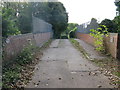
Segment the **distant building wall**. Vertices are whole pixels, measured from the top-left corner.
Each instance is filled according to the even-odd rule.
[[[91,22],[84,23],[78,26],[77,28],[77,32],[84,33],[85,34],[89,34],[91,32],[90,29],[97,29],[99,26],[96,19],[92,19]]]

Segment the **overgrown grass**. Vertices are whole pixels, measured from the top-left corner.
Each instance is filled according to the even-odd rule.
[[[73,39],[75,38],[71,38],[69,39],[73,46],[79,50],[84,56],[86,59],[90,59],[88,54],[84,49],[82,46],[80,46],[79,42],[75,40]]]
[[[35,68],[30,68],[30,65],[35,62],[35,58],[37,57],[37,53],[40,54],[39,52],[40,52],[46,48],[48,47],[52,40],[49,40],[49,41],[45,43],[42,47],[37,47],[33,45],[30,45],[23,49],[22,51],[15,60],[11,63],[4,64],[2,72],[2,87],[5,88],[18,88],[17,84],[15,84],[19,81],[23,82],[28,82],[30,77],[26,76],[28,77],[21,76],[23,71],[26,73],[27,73],[27,71],[29,72],[29,70],[31,71],[35,70],[33,69]],[[31,75],[33,74],[31,73],[30,73]],[[21,79],[24,78],[26,79]],[[28,71],[27,69],[28,69],[29,69]],[[26,80],[27,78],[27,81]]]

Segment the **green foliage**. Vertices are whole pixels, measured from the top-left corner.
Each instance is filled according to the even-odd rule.
[[[117,33],[120,33],[120,16],[116,16],[113,21],[115,22],[117,29]]]
[[[66,34],[67,34],[76,27],[79,25],[76,23],[68,23],[67,29],[66,30]]]
[[[19,73],[17,71],[13,71],[10,67],[11,70],[7,69],[9,70],[5,69],[7,70],[4,69],[4,74],[3,72],[2,81],[3,79],[2,84],[3,88],[12,88],[10,87],[12,83],[14,84],[19,78]],[[11,83],[10,84],[10,82],[11,82]]]
[[[32,25],[32,8],[30,3],[24,3],[26,2],[22,3],[19,3],[19,8],[18,6],[19,11],[18,20],[19,21],[18,26],[22,34],[31,33],[33,28]]]
[[[76,23],[68,23],[67,29],[63,32],[68,38],[72,37],[70,38],[75,38],[75,32],[77,29],[78,24]]]
[[[23,67],[23,65],[25,65],[31,62],[32,62],[33,58],[34,58],[34,54],[36,47],[32,45],[27,46],[29,47],[24,48],[17,58],[13,61],[15,62],[10,64],[12,65],[7,65],[3,64],[4,66],[2,72],[3,70],[3,79],[2,77],[3,83],[2,81],[3,85],[3,88],[11,88],[13,83],[14,84],[20,79],[19,76],[20,78],[20,73]]]
[[[17,21],[14,17],[13,12],[14,14],[14,10],[13,10],[9,8],[10,9],[4,8],[2,10],[2,35],[3,37],[7,37],[11,35],[17,35],[21,33],[18,29],[17,24],[16,26],[16,21]]]
[[[33,7],[33,10],[32,11],[34,16],[35,16],[39,18],[44,20],[49,23],[52,24],[54,32],[54,38],[60,38],[61,33],[66,29],[68,20],[68,13],[67,15],[66,10],[65,8],[61,2],[34,2],[36,3],[31,3],[31,7]]]
[[[106,31],[113,33],[117,33],[117,24],[113,21],[108,19],[104,19],[100,24],[100,25],[104,25],[109,29]]]
[[[16,59],[12,62],[10,62],[6,64],[6,62],[1,65],[3,65],[2,70],[2,87],[5,88],[18,88],[16,84],[19,79],[20,82],[21,78],[21,73],[24,68],[25,70],[27,65],[31,65],[31,63],[35,63],[32,61],[35,60],[36,56],[36,54],[47,47],[48,47],[52,40],[47,41],[49,42],[43,43],[45,44],[41,47],[40,48],[35,46],[31,44],[31,41],[30,43],[27,47],[26,45],[26,48],[23,49]],[[30,77],[24,77],[28,79]],[[10,61],[12,61],[11,59]]]
[[[10,28],[11,24],[13,26],[15,26],[20,30],[22,34],[29,33],[33,32],[32,31],[32,15],[39,18],[44,20],[49,23],[52,24],[54,32],[54,37],[59,38],[60,38],[61,33],[66,29],[68,20],[68,13],[67,15],[66,10],[62,3],[58,2],[26,2],[28,3],[24,2],[7,2],[3,4],[4,8],[8,10],[3,10],[4,12],[2,13],[10,13],[8,14],[4,14],[5,18],[3,18],[3,28],[4,30],[3,35],[5,35],[9,29],[5,27],[8,27],[13,30],[11,26]],[[13,20],[15,20],[15,25],[14,25]]]
[[[115,17],[113,21],[116,23],[117,27],[117,32],[120,33],[120,7],[120,1],[116,2],[115,1],[115,5],[117,6],[116,12],[117,10],[119,13],[118,15],[119,15],[119,16],[117,16]]]
[[[27,48],[23,49],[19,56],[18,55],[17,62],[20,64],[26,64],[32,61],[34,55],[32,51],[36,48],[32,45],[28,46]]]
[[[120,14],[120,1],[116,2],[115,1],[115,5],[117,6],[117,9],[115,10],[119,11]]]
[[[51,17],[49,23],[51,23],[53,25],[54,35],[55,38],[60,38],[61,33],[66,30],[68,21],[68,15],[65,8],[62,3],[58,2],[52,2],[48,3],[48,5],[51,10],[50,9],[51,13],[50,11],[51,15]]]
[[[105,51],[103,43],[104,34],[105,36],[109,36],[108,35],[107,27],[105,25],[101,25],[102,28],[97,28],[97,30],[93,29],[89,30],[91,31],[90,35],[94,37],[94,43],[96,47],[96,50],[99,51]],[[105,29],[102,29],[103,28]]]
[[[71,38],[75,38],[75,32],[77,29],[77,27],[75,27],[75,28],[70,31],[69,30],[68,37],[68,38],[73,37]]]

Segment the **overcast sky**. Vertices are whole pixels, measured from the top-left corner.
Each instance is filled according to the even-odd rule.
[[[115,0],[58,0],[63,3],[68,13],[69,17],[69,22],[76,23],[80,24],[83,23],[87,22],[91,20],[91,18],[95,18],[100,21],[106,18],[109,19],[113,20],[112,19],[116,16],[116,7],[114,3]]]

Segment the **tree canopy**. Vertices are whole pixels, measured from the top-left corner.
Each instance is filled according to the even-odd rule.
[[[115,1],[115,5],[117,6],[116,12],[117,10],[119,12],[119,16],[120,14],[120,1],[116,2]]]
[[[108,29],[107,28],[108,32],[114,33],[117,33],[117,27],[116,23],[112,20],[108,19],[104,19],[100,24],[101,25],[105,25]]]
[[[61,2],[7,2],[5,3],[4,1],[3,5],[4,11],[3,9],[2,15],[3,19],[2,24],[3,22],[2,26],[3,30],[3,36],[8,36],[4,34],[9,32],[6,31],[8,30],[12,31],[13,30],[12,27],[9,27],[10,26],[15,26],[17,30],[21,32],[23,34],[27,33],[31,33],[32,31],[32,15],[46,21],[47,22],[51,24],[52,24],[54,33],[54,37],[56,38],[60,38],[60,34],[67,28],[68,16],[68,15],[65,8]],[[8,27],[10,28],[8,29],[7,29]],[[6,22],[7,19],[7,24]]]
[[[116,23],[117,27],[117,32],[120,33],[120,0],[119,2],[115,2],[115,4],[117,7],[116,11],[118,11],[119,12],[117,16],[115,17],[113,21]]]
[[[8,5],[4,4],[7,5],[3,7],[2,12],[2,36],[4,37],[8,37],[10,35],[16,35],[22,33],[18,30],[17,23],[17,19],[15,14],[15,10],[7,7],[9,4]]]
[[[117,30],[117,33],[120,33],[120,16],[116,16],[113,20],[115,22]]]

